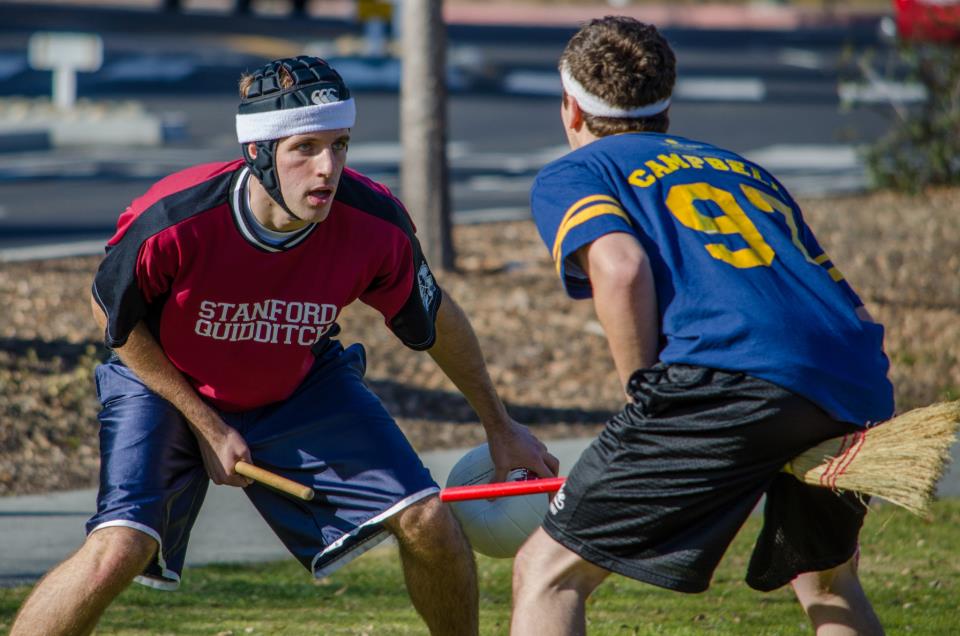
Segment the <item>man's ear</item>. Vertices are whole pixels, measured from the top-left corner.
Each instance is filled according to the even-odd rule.
[[[247,144],[247,152],[251,159],[255,159],[258,153],[257,148],[255,143],[252,142]]]
[[[578,132],[584,126],[583,112],[575,98],[564,92],[563,101],[567,128]]]

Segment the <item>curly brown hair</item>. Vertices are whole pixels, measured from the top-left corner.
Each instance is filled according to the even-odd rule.
[[[590,21],[571,38],[561,56],[559,66],[568,70],[588,91],[614,106],[622,108],[635,108],[663,100],[671,95],[676,80],[676,62],[674,53],[666,40],[655,27],[624,16],[608,16]],[[666,132],[669,126],[668,110],[660,114],[645,118],[617,118],[596,116],[584,112],[584,120],[588,130],[595,135],[604,136],[628,132]]]

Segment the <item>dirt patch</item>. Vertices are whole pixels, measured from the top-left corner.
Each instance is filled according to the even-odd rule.
[[[545,250],[530,222],[456,227],[459,272],[438,274],[441,284],[467,311],[481,340],[493,378],[514,417],[530,425],[544,439],[595,434],[622,400],[612,362],[590,302],[572,302],[563,294]],[[0,266],[0,436],[0,496],[95,486],[98,468],[96,412],[91,368],[106,353],[90,316],[88,290],[98,258],[74,258]],[[882,193],[867,196],[805,202],[805,216],[838,267],[860,293],[873,315],[887,326],[887,345],[900,411],[960,394],[960,190],[933,190],[918,198]],[[377,313],[358,303],[343,312],[343,341],[364,343],[368,351],[368,380],[420,451],[479,444],[484,435],[470,409],[428,356],[407,350],[388,332]]]

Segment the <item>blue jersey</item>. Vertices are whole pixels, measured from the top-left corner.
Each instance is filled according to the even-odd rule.
[[[733,152],[673,135],[637,133],[604,137],[547,165],[538,175],[531,194],[533,214],[568,294],[578,299],[591,296],[590,282],[570,255],[607,233],[628,233],[636,237],[648,255],[654,277],[660,320],[660,360],[742,372],[772,382],[814,402],[836,419],[861,425],[890,418],[893,411],[893,389],[886,375],[890,364],[882,349],[883,326],[860,320],[855,311],[862,303],[817,242],[785,188],[765,170]]]

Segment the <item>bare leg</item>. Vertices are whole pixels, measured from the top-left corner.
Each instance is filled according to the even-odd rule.
[[[459,635],[474,636],[479,630],[478,596],[475,564],[472,551],[459,525],[448,508],[434,496],[410,507],[388,520],[385,524],[398,540],[405,580],[412,603],[427,625],[431,634],[449,636]]]
[[[883,636],[884,630],[864,592],[858,577],[856,567],[856,556],[849,561],[828,571],[806,573],[797,577],[792,583],[796,595],[815,629],[816,636]]]
[[[10,636],[34,636],[40,634],[47,636],[80,636],[92,632],[104,610],[148,564],[157,548],[155,540],[141,532],[127,527],[108,527],[90,534],[79,550],[45,576],[35,587],[22,606],[14,623]]]
[[[586,634],[585,601],[610,572],[586,561],[551,538],[542,529],[538,529],[521,548],[514,564],[513,589],[513,610],[510,633],[514,636],[550,636]]]

